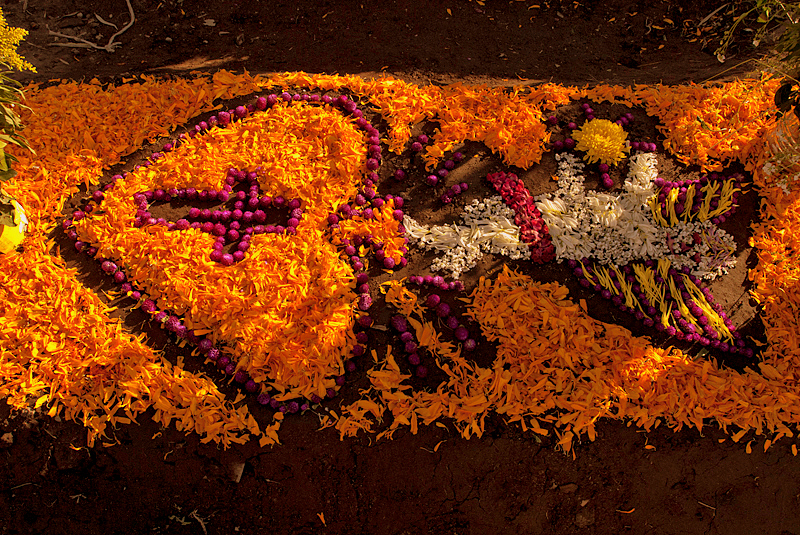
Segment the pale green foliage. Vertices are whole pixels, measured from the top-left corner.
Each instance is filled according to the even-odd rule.
[[[727,52],[738,30],[742,30],[741,25],[756,25],[746,29],[750,32],[752,46],[758,47],[772,36],[777,35],[772,52],[777,53],[777,57],[770,58],[776,70],[785,72],[779,73],[785,75],[787,71],[794,70],[800,66],[800,2],[786,2],[779,0],[753,0],[743,3],[746,9],[736,16],[731,25],[726,31],[715,53],[720,61],[724,61]],[[734,7],[729,14],[735,14]],[[735,6],[741,6],[738,2]]]

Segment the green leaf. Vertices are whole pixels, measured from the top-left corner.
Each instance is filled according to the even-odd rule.
[[[13,169],[8,169],[4,171],[0,171],[0,181],[4,182],[9,180],[15,176],[16,176],[17,172]]]
[[[12,227],[16,226],[14,219],[16,213],[16,209],[10,197],[4,195],[0,195],[0,225],[10,226]]]

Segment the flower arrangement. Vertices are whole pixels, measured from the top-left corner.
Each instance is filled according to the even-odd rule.
[[[755,85],[738,82],[723,88],[538,88],[524,95],[469,88],[420,88],[399,82],[289,73],[268,78],[220,73],[212,78],[163,82],[147,79],[115,88],[69,83],[31,91],[28,103],[40,114],[23,116],[35,134],[36,156],[19,154],[20,174],[9,186],[31,206],[31,227],[24,252],[0,259],[0,294],[6,303],[0,335],[0,392],[12,406],[46,405],[48,413],[85,421],[91,437],[114,441],[110,426],[127,423],[152,406],[158,421],[227,445],[259,436],[263,445],[277,442],[281,417],[336,394],[346,375],[361,365],[371,386],[322,422],[346,436],[372,430],[388,410],[394,419],[380,436],[449,418],[465,437],[482,434],[485,415],[494,411],[536,433],[553,434],[566,452],[584,435],[591,439],[599,417],[626,418],[647,429],[662,421],[676,429],[716,422],[738,442],[749,430],[770,433],[770,442],[789,435],[800,417],[794,398],[797,319],[791,314],[797,263],[791,254],[797,195],[777,195],[759,171],[766,158],[753,141],[770,126],[765,114],[770,104]],[[507,268],[480,283],[466,298],[467,314],[453,315],[455,281],[415,276],[410,285],[437,288],[424,298],[397,279],[388,284],[383,298],[394,309],[389,327],[403,344],[404,362],[396,349],[369,349],[378,316],[368,304],[368,265],[381,249],[385,258],[404,258],[398,199],[378,194],[371,173],[381,171],[373,131],[359,127],[354,98],[371,103],[389,126],[387,146],[408,138],[403,129],[443,109],[442,130],[424,152],[433,167],[463,138],[484,141],[509,165],[531,165],[549,143],[543,111],[577,98],[612,99],[643,107],[665,124],[664,149],[708,170],[731,158],[741,161],[765,189],[765,218],[753,235],[761,260],[752,275],[771,342],[756,369],[737,372],[674,349],[663,350],[619,327],[592,320],[560,283],[543,284]],[[45,232],[54,227],[65,201],[81,183],[97,186],[101,170],[142,143],[211,108],[214,98],[289,86],[329,91],[347,89],[352,97],[333,105],[303,100],[304,92],[279,94],[270,109],[248,110],[222,127],[190,131],[161,156],[96,191],[66,226],[114,280],[178,340],[220,370],[208,376],[166,361],[109,316],[108,308],[46,249]],[[670,328],[711,341],[739,348],[737,337],[693,274],[651,257],[618,266],[572,258],[587,284],[598,285],[624,306]],[[710,225],[733,206],[740,179],[718,175],[697,211],[679,196],[694,185],[696,195],[706,184],[656,185],[655,155],[631,144],[629,173],[615,202],[594,191],[587,220],[602,225],[661,214],[673,239],[673,253],[694,236],[698,224]],[[244,203],[267,196],[299,200],[302,211],[295,232],[254,234],[242,258],[227,266],[210,258],[217,237],[191,225],[206,219],[154,222],[145,213],[165,199],[192,188],[207,195],[245,193]],[[105,112],[108,120],[86,123],[91,146],[67,134],[75,128],[56,118],[59,101],[86,101],[87,118]],[[128,139],[115,138],[114,128],[137,102],[146,102],[160,120],[132,122]],[[255,383],[258,403],[275,407],[272,423],[258,422],[240,401]],[[487,367],[469,359],[469,339],[497,343],[496,359]],[[575,158],[563,153],[564,197],[584,187]],[[242,395],[228,400],[212,377],[230,370],[227,379],[241,385]],[[709,131],[681,116],[679,103],[696,106]],[[730,245],[708,225],[708,248],[723,251]],[[702,103],[715,99],[727,106],[745,102],[734,115]],[[508,104],[490,129],[484,120],[499,103]],[[445,378],[431,388],[413,388],[434,376]],[[256,180],[239,180],[239,172],[256,173]],[[527,120],[519,141],[510,134]],[[321,345],[302,337],[310,328]],[[247,320],[252,311],[267,328]],[[546,225],[558,255],[553,225]],[[646,199],[665,193],[652,207]]]

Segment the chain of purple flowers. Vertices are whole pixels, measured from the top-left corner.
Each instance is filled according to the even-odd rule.
[[[442,300],[439,294],[431,293],[426,298],[425,305],[433,310],[438,319],[444,323],[451,331],[453,338],[458,342],[462,343],[462,347],[467,351],[474,351],[477,346],[476,340],[471,337],[468,329],[453,311],[451,306]],[[406,359],[410,365],[414,367],[414,375],[419,378],[425,378],[429,371],[427,365],[422,362],[423,353],[409,325],[407,318],[400,314],[396,314],[390,318],[390,324],[399,336],[400,345],[406,353]],[[409,281],[416,284],[430,284],[443,290],[448,289],[456,290],[463,289],[463,285],[453,285],[444,281],[442,277],[428,277],[412,276]]]
[[[663,324],[658,318],[660,311],[648,298],[646,294],[640,286],[634,273],[634,263],[621,267],[621,273],[625,280],[621,281],[615,270],[607,270],[614,284],[613,290],[604,287],[594,270],[600,265],[585,257],[580,262],[570,259],[567,264],[579,278],[582,286],[599,292],[603,298],[611,301],[619,310],[633,315],[646,326],[676,337],[678,340],[701,344],[725,352],[738,353],[751,358],[755,352],[746,345],[740,332],[736,331],[734,325],[721,306],[713,300],[713,295],[707,287],[701,288],[699,279],[690,273],[690,267],[684,267],[680,269],[670,268],[667,275],[674,283],[676,290],[681,293],[681,298],[692,315],[703,328],[698,329],[683,317],[679,310],[677,299],[671,294],[669,281],[656,274],[653,281],[662,288],[666,305],[671,309],[671,315],[678,327]],[[701,291],[704,298],[730,331],[734,339],[732,344],[722,341],[720,334],[716,332],[700,306],[692,300],[691,294],[687,290],[683,277],[688,278],[690,284]],[[629,286],[639,306],[626,306],[627,296],[623,286]],[[639,264],[652,269],[656,264],[652,259]]]
[[[442,183],[457,166],[460,163],[465,160],[464,154],[460,152],[455,152],[446,160],[442,164],[435,172],[429,174],[424,178],[424,182],[429,186],[433,188],[441,187]],[[467,191],[470,186],[465,182],[452,185],[440,194],[440,201],[444,204],[449,204],[459,195]],[[430,137],[424,134],[420,134],[410,147],[411,152],[418,153],[424,149],[424,146],[430,142]],[[407,173],[402,169],[397,169],[393,176],[395,180],[401,182],[406,179]]]

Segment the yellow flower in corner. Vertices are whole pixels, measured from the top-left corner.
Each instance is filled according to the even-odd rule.
[[[0,62],[10,67],[21,71],[28,70],[36,72],[35,68],[21,56],[17,53],[17,47],[22,40],[28,35],[28,31],[21,28],[9,27],[6,20],[0,8]]]
[[[595,163],[616,164],[620,159],[624,158],[630,149],[627,145],[627,135],[622,126],[605,119],[593,119],[583,124],[581,128],[573,133],[573,138],[578,142],[576,149],[585,152],[584,159],[589,163]]]

